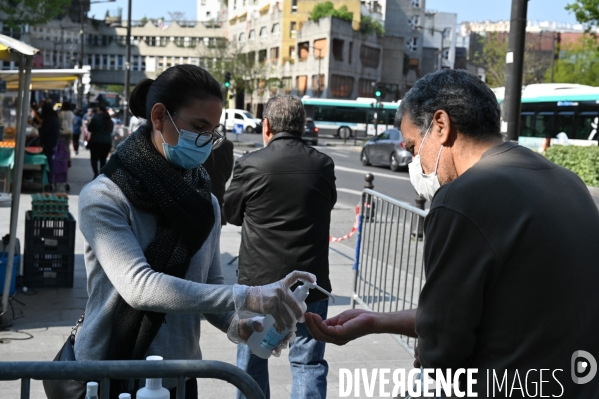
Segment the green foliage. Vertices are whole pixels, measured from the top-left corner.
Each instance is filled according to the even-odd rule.
[[[376,32],[377,36],[380,37],[384,36],[385,31],[383,26],[376,20],[372,19],[372,17],[368,16],[361,16],[360,29],[361,33],[370,34]]]
[[[549,160],[574,172],[589,186],[599,187],[599,147],[595,146],[585,147],[587,146],[566,146],[554,145],[548,148],[545,155]]]
[[[331,16],[336,17],[344,20],[351,21],[353,20],[353,12],[348,11],[346,5],[342,6],[337,10],[335,10],[333,3],[329,1],[317,4],[312,10],[310,14],[310,19],[316,22],[321,18]]]
[[[599,26],[599,0],[575,0],[573,4],[568,4],[565,9],[573,13],[579,23],[583,24],[587,33],[591,31],[595,27]]]
[[[139,20],[139,25],[142,26],[146,26],[144,25],[148,22],[148,18],[144,15],[144,17]]]
[[[72,0],[2,0],[0,3],[0,13],[7,14],[3,21],[4,25],[14,29],[26,24],[33,25],[45,23],[66,11]]]
[[[567,47],[560,52],[560,58],[555,62],[553,83],[575,83],[593,86],[599,86],[599,63],[596,61],[599,57],[599,49],[595,40],[589,36],[585,36],[578,42]],[[551,68],[548,68],[545,75],[545,82],[550,82]]]

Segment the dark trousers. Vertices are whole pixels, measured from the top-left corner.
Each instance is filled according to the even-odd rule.
[[[198,399],[198,391],[197,380],[194,378],[186,380],[185,391],[185,399]],[[177,390],[178,389],[174,388],[170,390],[170,398],[172,399],[176,399],[176,392]]]
[[[94,173],[94,179],[99,175],[99,171],[105,166],[108,155],[111,149],[111,143],[95,143],[91,142],[88,145],[90,151],[92,168]],[[100,167],[98,168],[98,162]]]
[[[75,135],[74,133],[73,135],[73,147],[76,152],[78,152],[79,146],[80,134]]]

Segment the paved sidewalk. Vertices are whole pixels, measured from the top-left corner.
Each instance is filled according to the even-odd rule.
[[[83,238],[77,230],[75,253],[75,276],[73,288],[30,288],[26,294],[19,288],[13,302],[16,318],[11,329],[21,333],[0,332],[0,340],[10,337],[17,338],[26,338],[28,333],[32,335],[31,339],[19,341],[12,340],[0,345],[0,361],[48,361],[52,360],[69,335],[72,326],[83,310],[87,301],[86,278],[83,255]],[[340,368],[391,368],[411,368],[412,357],[389,335],[374,335],[356,340],[342,347],[327,345],[326,354],[330,369],[328,380],[328,398],[338,398]],[[330,251],[330,266],[333,291],[338,301],[329,307],[329,316],[333,316],[349,308],[353,275],[352,270],[354,249],[342,244],[332,244]],[[205,321],[202,325],[202,337],[200,343],[204,359],[222,361],[235,364],[236,346],[228,341],[225,335]],[[79,155],[73,155],[72,168],[68,171],[71,190],[69,201],[70,212],[76,217],[78,208],[78,195],[82,186],[91,180],[93,175],[89,163],[89,153],[83,148]],[[241,236],[239,227],[228,225],[223,228],[221,239],[221,263],[227,284],[234,284],[236,280],[235,271],[238,263],[227,264],[237,254]],[[272,399],[289,397],[291,385],[291,375],[286,350],[280,358],[272,358],[269,367]],[[234,398],[235,390],[231,384],[214,380],[199,380],[200,398]],[[24,243],[24,212],[31,209],[31,194],[40,191],[30,186],[29,191],[21,196],[17,237]],[[0,396],[4,399],[15,399],[20,397],[20,381],[0,382]],[[9,233],[10,208],[0,208],[0,235]],[[32,381],[31,399],[46,399],[40,381]]]

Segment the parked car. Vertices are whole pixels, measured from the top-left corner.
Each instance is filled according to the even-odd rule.
[[[227,109],[226,129],[229,131],[232,131],[235,124],[239,124],[243,125],[244,133],[256,133],[259,129],[260,119],[255,118],[250,112],[244,110],[238,109]],[[225,110],[223,110],[220,120],[220,124],[225,125]]]
[[[315,146],[318,144],[318,140],[319,136],[318,131],[319,130],[315,125],[314,121],[310,118],[307,118],[306,121],[304,132],[302,136],[303,141],[305,142],[309,142],[313,145]]]
[[[369,140],[365,143],[361,153],[361,163],[366,166],[370,165],[387,166],[393,171],[397,171],[401,168],[406,168],[412,160],[412,154],[406,150],[402,134],[398,129],[393,128],[385,131]]]

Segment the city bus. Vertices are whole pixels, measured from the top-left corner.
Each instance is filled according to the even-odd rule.
[[[373,98],[360,98],[353,100],[321,99],[304,97],[302,102],[306,111],[306,116],[314,121],[316,126],[319,130],[320,134],[330,134],[340,138],[361,137],[365,137],[368,135],[375,135],[375,115],[378,120],[378,128],[376,134],[383,132],[392,126],[399,103],[387,102],[382,102],[382,109],[375,109],[377,101]]]
[[[597,126],[599,119],[599,88],[595,87],[573,84],[533,84],[525,87],[522,94],[521,121],[518,143],[539,152],[543,152],[550,144],[588,145],[597,145],[599,140],[599,133],[597,133]],[[495,89],[500,104],[503,100],[503,94],[501,89]]]

